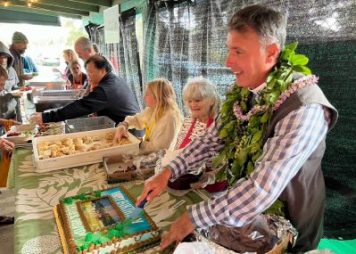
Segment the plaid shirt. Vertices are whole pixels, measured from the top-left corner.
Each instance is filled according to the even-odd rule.
[[[263,148],[263,154],[256,163],[254,171],[248,179],[242,179],[236,183],[234,187],[215,199],[197,204],[189,207],[188,212],[193,223],[198,227],[207,227],[216,224],[225,224],[240,227],[250,222],[257,215],[261,213],[271,206],[278,198],[286,186],[297,173],[300,169],[307,159],[325,137],[328,130],[328,122],[322,106],[318,104],[309,104],[289,113],[288,115],[278,122],[275,128],[274,136],[268,139]],[[190,168],[194,168],[200,161],[213,157],[217,152],[223,148],[224,143],[218,136],[218,132],[219,126],[215,125],[209,129],[207,135],[195,140],[188,146],[184,150],[168,167],[172,170],[172,178],[174,179],[183,174]]]

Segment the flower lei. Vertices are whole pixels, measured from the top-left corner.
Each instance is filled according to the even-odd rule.
[[[295,92],[299,89],[305,86],[314,84],[318,81],[314,75],[308,76],[293,83],[293,73],[301,73],[307,75],[311,74],[311,70],[306,66],[309,60],[306,56],[294,53],[297,46],[296,42],[286,46],[281,53],[278,63],[266,80],[266,87],[259,92],[255,98],[253,108],[249,111],[248,104],[248,100],[252,92],[245,88],[238,87],[235,83],[226,94],[226,99],[223,104],[221,110],[220,119],[222,127],[219,132],[219,136],[225,141],[225,145],[222,151],[214,158],[213,163],[216,168],[221,168],[217,175],[217,180],[228,180],[230,186],[235,184],[240,179],[248,176],[253,172],[255,163],[262,154],[263,144],[263,140],[273,113],[276,110]],[[282,209],[283,205],[281,201],[276,201],[266,213],[283,215]]]

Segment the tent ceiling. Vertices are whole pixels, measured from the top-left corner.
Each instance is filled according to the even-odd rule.
[[[37,24],[43,22],[42,24],[45,25],[46,21],[52,20],[48,23],[53,23],[53,18],[61,16],[79,19],[84,16],[89,16],[90,12],[98,13],[101,7],[110,7],[112,4],[112,0],[0,0],[0,22],[23,23],[28,23]],[[13,15],[2,15],[7,11]],[[41,18],[36,17],[41,14]]]

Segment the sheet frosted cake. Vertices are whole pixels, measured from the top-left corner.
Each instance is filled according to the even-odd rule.
[[[137,253],[154,246],[158,244],[160,240],[160,234],[158,228],[148,215],[143,211],[141,215],[136,219],[127,219],[128,215],[135,209],[133,199],[125,189],[120,186],[115,188],[87,193],[65,198],[55,207],[54,211],[58,230],[60,235],[64,253],[96,253],[100,254],[111,253]]]

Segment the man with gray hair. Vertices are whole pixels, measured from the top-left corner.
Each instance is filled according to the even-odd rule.
[[[96,54],[96,53],[93,47],[93,43],[86,37],[82,36],[83,37],[80,37],[75,41],[74,48],[77,54],[84,62],[90,57]]]
[[[83,36],[81,37],[80,37],[75,41],[74,48],[77,54],[84,62],[92,56],[98,54],[100,55],[100,51],[99,53],[98,50],[97,45],[91,42],[89,38]],[[108,62],[111,66],[111,71],[114,73],[116,73],[115,69],[112,63],[107,59]]]
[[[179,242],[197,227],[203,228],[221,225],[237,228],[242,228],[240,237],[234,236],[230,239],[229,247],[252,234],[245,230],[264,212],[276,203],[283,206],[284,215],[298,231],[298,237],[294,247],[290,246],[289,251],[296,253],[304,252],[316,248],[322,235],[322,231],[325,197],[325,186],[321,166],[321,162],[325,149],[326,134],[334,125],[337,119],[337,111],[328,101],[317,84],[317,80],[302,63],[307,59],[294,53],[295,47],[291,45],[281,54],[284,46],[286,34],[286,20],[280,12],[261,5],[253,5],[244,8],[234,14],[230,21],[227,39],[228,52],[226,63],[236,77],[236,83],[226,95],[226,100],[221,108],[220,118],[207,134],[195,140],[167,166],[159,173],[146,181],[143,192],[137,201],[138,205],[144,200],[150,201],[164,191],[169,180],[176,179],[198,164],[216,155],[225,166],[221,172],[231,185],[229,190],[214,199],[191,206],[184,214],[173,223],[168,233],[161,242],[161,247],[165,248],[173,242]],[[299,57],[301,67],[294,69],[290,63],[294,57]],[[262,252],[260,250],[241,249],[237,252]]]

